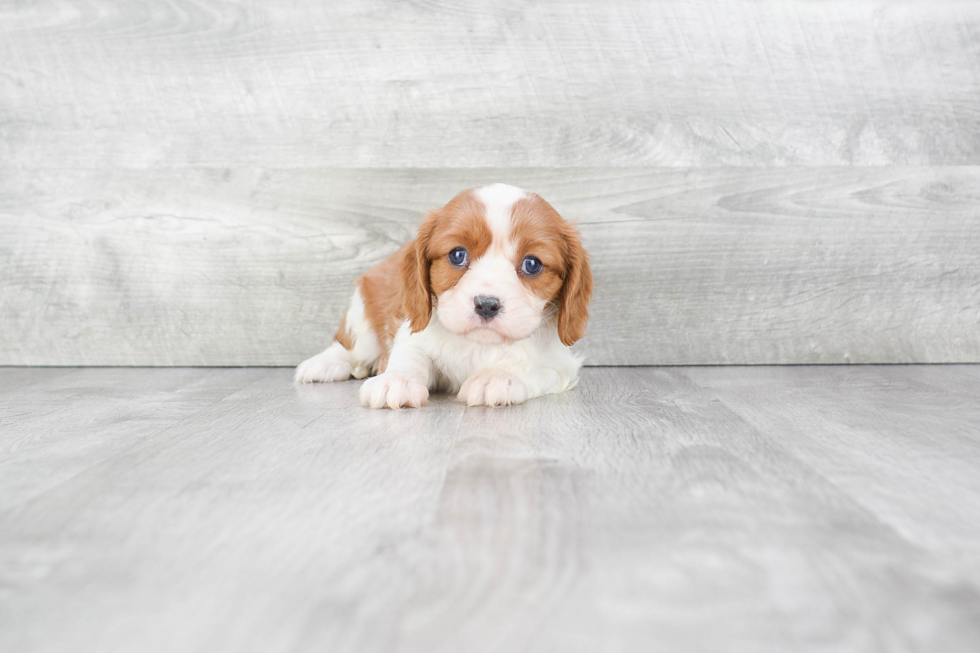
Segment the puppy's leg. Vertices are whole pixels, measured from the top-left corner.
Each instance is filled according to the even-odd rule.
[[[480,370],[465,380],[456,397],[470,406],[497,406],[519,404],[536,397],[568,390],[576,384],[578,371],[583,359],[570,351],[555,338],[543,340],[537,349],[538,354],[527,365],[494,367]]]
[[[386,369],[383,373],[365,381],[360,390],[360,399],[363,406],[373,408],[384,408],[419,407],[427,403],[430,382],[433,378],[433,364],[431,359],[408,333],[407,321],[400,330],[390,354]]]
[[[517,374],[499,368],[489,368],[480,371],[469,377],[462,385],[457,395],[458,399],[466,402],[468,406],[498,406],[522,403],[540,393],[532,394],[522,378]]]
[[[294,381],[303,383],[344,381],[352,377],[359,379],[367,377],[382,353],[375,333],[365,316],[364,303],[359,290],[355,289],[347,312],[342,320],[331,344],[326,350],[306,360],[297,367],[294,377]]]
[[[306,360],[297,367],[294,376],[294,381],[301,383],[328,382],[343,381],[350,378],[352,370],[349,352],[340,341],[334,340],[326,350]]]

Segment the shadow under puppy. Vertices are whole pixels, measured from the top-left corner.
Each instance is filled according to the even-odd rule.
[[[374,408],[418,407],[426,403],[430,389],[453,392],[469,405],[495,406],[521,403],[536,396],[564,391],[575,385],[582,359],[568,348],[585,334],[593,283],[591,270],[577,230],[540,196],[503,183],[462,191],[442,208],[429,213],[419,228],[418,236],[359,278],[348,309],[328,349],[298,365],[294,379],[299,382],[330,382],[371,376],[360,388],[361,404]]]

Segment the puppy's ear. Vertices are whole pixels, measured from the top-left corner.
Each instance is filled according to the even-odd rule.
[[[592,297],[593,285],[593,278],[587,255],[582,245],[578,231],[570,224],[566,224],[562,234],[567,247],[566,254],[567,268],[560,296],[557,328],[559,337],[563,344],[570,346],[584,336],[588,320],[588,305]]]
[[[423,330],[430,321],[432,309],[432,301],[429,269],[430,263],[428,256],[429,243],[438,220],[438,213],[434,211],[428,214],[419,228],[419,232],[414,241],[407,246],[402,264],[403,306],[413,333]]]

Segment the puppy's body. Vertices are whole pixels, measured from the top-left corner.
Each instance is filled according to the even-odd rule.
[[[360,394],[363,405],[376,408],[424,405],[430,388],[453,392],[470,405],[499,405],[519,403],[536,396],[566,390],[575,384],[581,360],[567,348],[584,334],[592,288],[591,272],[576,231],[538,196],[508,185],[497,184],[462,192],[441,209],[430,213],[419,229],[419,236],[359,278],[349,308],[329,348],[298,366],[295,379],[302,382],[335,381],[379,375],[363,383]]]

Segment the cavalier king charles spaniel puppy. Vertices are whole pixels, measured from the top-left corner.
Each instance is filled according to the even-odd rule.
[[[371,408],[419,407],[425,404],[431,389],[452,392],[469,405],[497,406],[521,403],[537,396],[564,391],[575,385],[582,359],[568,348],[585,334],[593,283],[591,270],[577,230],[540,196],[503,183],[463,191],[442,208],[429,213],[421,225],[417,237],[359,278],[346,313],[328,349],[298,365],[294,378],[299,382],[328,382],[373,376],[360,387],[360,402]]]

